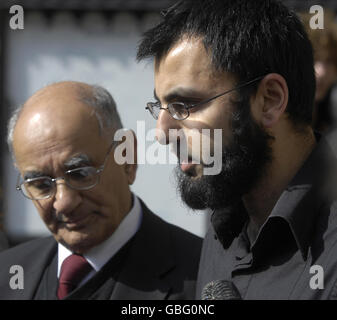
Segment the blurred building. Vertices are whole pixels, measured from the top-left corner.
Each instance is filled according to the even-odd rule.
[[[135,59],[136,49],[142,33],[157,22],[159,16],[159,12],[173,4],[175,0],[41,0],[19,0],[11,1],[1,0],[0,5],[0,66],[1,140],[0,144],[1,154],[0,192],[2,196],[0,204],[0,228],[2,221],[6,233],[13,244],[49,233],[41,221],[31,202],[23,198],[15,189],[15,185],[18,173],[13,166],[5,143],[6,123],[12,109],[23,102],[38,89],[55,81],[74,80],[102,85],[110,91],[116,101],[125,127],[131,128],[138,134],[140,153],[143,146],[153,145],[154,140],[147,141],[142,132],[148,133],[155,126],[155,122],[145,111],[145,103],[153,99],[153,70],[151,62],[136,63]],[[150,208],[166,220],[182,227],[198,235],[203,235],[206,230],[208,215],[201,212],[192,212],[183,206],[176,191],[172,169],[176,166],[159,164],[155,165],[145,164],[139,166],[137,179],[132,189],[147,202]],[[9,26],[9,8],[13,5],[21,5],[24,9],[24,30],[12,30]],[[297,10],[308,10],[312,4],[326,5],[337,10],[337,1],[290,0],[285,2]],[[136,122],[140,120],[145,120],[145,131]],[[163,146],[163,152],[169,153],[168,148]]]

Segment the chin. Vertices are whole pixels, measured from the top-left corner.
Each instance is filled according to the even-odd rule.
[[[93,247],[100,243],[100,240],[96,238],[98,237],[93,238],[89,236],[89,234],[73,231],[69,232],[65,232],[67,233],[59,236],[55,236],[56,241],[59,242],[67,248],[73,252],[79,253],[82,254],[89,250]]]

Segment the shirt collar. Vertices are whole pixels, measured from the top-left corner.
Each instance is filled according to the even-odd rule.
[[[133,206],[129,213],[126,215],[117,228],[109,238],[97,246],[96,246],[83,255],[88,262],[93,268],[96,272],[100,270],[122,247],[133,237],[138,230],[140,226],[142,218],[142,210],[140,202],[138,198],[132,193],[133,199]],[[60,243],[58,243],[58,272],[57,274],[59,278],[61,267],[63,262],[72,252],[67,248]]]
[[[308,249],[311,243],[312,238],[317,216],[328,195],[323,193],[327,184],[327,174],[331,173],[330,169],[332,163],[336,161],[331,149],[324,138],[321,138],[319,142],[301,168],[292,180],[286,189],[281,195],[267,220],[260,230],[259,234],[253,246],[257,243],[260,233],[267,224],[272,222],[276,217],[284,219],[288,224],[298,247],[302,253],[302,257],[306,260],[308,253]]]

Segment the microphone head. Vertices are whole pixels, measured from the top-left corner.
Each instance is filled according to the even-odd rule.
[[[207,284],[204,288],[202,292],[202,300],[242,300],[242,299],[238,290],[235,286],[231,281],[223,280],[216,280]]]

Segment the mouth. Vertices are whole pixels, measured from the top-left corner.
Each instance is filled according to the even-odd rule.
[[[80,229],[85,227],[89,224],[88,220],[93,216],[93,213],[88,213],[81,215],[77,215],[74,217],[67,217],[62,214],[57,219],[60,224],[60,226],[62,226],[68,229],[69,230],[75,230]]]

